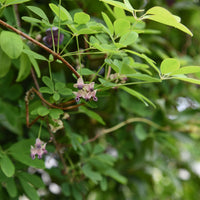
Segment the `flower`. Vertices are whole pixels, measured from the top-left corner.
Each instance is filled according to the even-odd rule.
[[[83,77],[78,78],[76,85],[75,83],[74,86],[74,87],[79,89],[80,90],[85,86],[84,82],[82,78]]]
[[[38,159],[41,159],[43,154],[47,154],[46,145],[46,143],[45,143],[38,138],[37,138],[34,146],[35,147],[31,146],[31,155],[32,159],[36,159],[35,158],[36,153],[38,155]]]
[[[96,96],[96,94],[97,90],[94,90],[94,82],[88,83],[90,84],[85,84],[81,76],[77,81],[76,85],[75,83],[74,86],[74,87],[79,89],[78,92],[72,92],[76,95],[75,99],[77,103],[80,99],[81,98],[86,99],[84,100],[89,101],[92,97],[94,101],[97,101],[98,99]]]
[[[54,133],[61,129],[65,128],[64,127],[62,120],[57,119],[53,119],[53,122],[56,122],[53,124],[49,124],[51,131]]]
[[[54,40],[55,47],[56,46],[58,45],[58,28],[56,27],[51,27],[53,28],[48,28],[46,31],[46,35],[47,36],[43,37],[43,41],[47,47],[48,46],[50,49],[53,45],[53,41]],[[64,36],[63,34],[60,34],[59,43],[60,44],[63,42]],[[53,39],[52,41],[52,32],[53,34]]]

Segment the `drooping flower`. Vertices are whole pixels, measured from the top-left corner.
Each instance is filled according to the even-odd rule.
[[[53,28],[48,28],[46,31],[46,35],[47,36],[43,37],[43,41],[47,47],[48,46],[50,49],[53,45],[53,41],[54,40],[55,47],[56,46],[58,45],[58,28],[56,27],[51,27]],[[59,40],[59,44],[61,44],[63,42],[64,36],[61,32]],[[52,33],[53,35],[53,39],[52,41]]]
[[[53,119],[54,124],[49,124],[50,128],[53,133],[57,132],[59,130],[64,128],[63,121],[58,119]]]
[[[41,159],[43,154],[47,154],[46,145],[46,143],[45,143],[38,138],[37,138],[34,146],[35,147],[31,146],[31,155],[32,159],[35,159],[35,155],[38,155],[38,159]]]

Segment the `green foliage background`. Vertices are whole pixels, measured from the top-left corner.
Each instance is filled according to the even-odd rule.
[[[181,23],[187,26],[193,33],[193,37],[177,29],[149,20],[140,21],[136,26],[139,36],[132,34],[128,36],[136,40],[133,44],[123,37],[122,29],[118,24],[120,37],[115,40],[124,43],[123,49],[137,52],[154,60],[156,68],[160,70],[161,78],[151,65],[151,61],[141,56],[131,55],[135,62],[135,69],[129,67],[132,63],[123,68],[125,74],[129,74],[128,80],[137,84],[122,86],[110,82],[102,75],[101,79],[94,79],[96,85],[102,90],[97,92],[98,102],[84,102],[86,106],[68,112],[70,118],[64,121],[64,129],[57,131],[54,135],[58,145],[47,143],[48,157],[42,160],[32,160],[30,156],[30,146],[34,144],[41,128],[41,140],[48,142],[50,137],[46,124],[38,121],[30,128],[26,128],[26,113],[24,97],[27,91],[35,85],[31,75],[31,65],[35,69],[39,84],[49,94],[44,94],[45,99],[56,104],[60,98],[64,101],[72,98],[73,85],[76,81],[70,70],[62,63],[54,61],[47,52],[27,40],[23,40],[1,25],[0,28],[0,91],[0,199],[17,199],[24,194],[31,199],[67,199],[110,200],[114,199],[161,200],[171,199],[176,200],[195,200],[200,199],[199,189],[200,179],[199,118],[200,104],[199,85],[200,45],[199,28],[200,6],[198,1],[178,0],[169,6],[169,1],[129,1],[135,9],[142,9],[146,11],[154,6],[161,6],[181,18]],[[89,81],[105,61],[104,71],[108,70],[105,66],[112,65],[113,72],[119,70],[113,61],[118,55],[105,59],[104,54],[91,54],[91,58],[83,54],[80,58],[78,52],[85,48],[84,34],[88,32],[88,40],[98,51],[111,53],[118,50],[112,48],[110,39],[106,34],[95,33],[100,27],[96,24],[92,24],[86,31],[80,26],[78,31],[83,31],[76,41],[76,36],[72,39],[64,22],[55,17],[57,1],[48,1],[51,5],[47,5],[47,1],[9,1],[0,0],[1,6],[1,19],[35,38],[44,37],[49,24],[53,26],[61,26],[61,31],[65,36],[61,49],[70,41],[69,45],[64,51],[66,60],[75,67],[81,63],[84,67],[81,72]],[[105,15],[114,22],[115,18],[110,11],[107,4],[97,0],[85,0],[67,1],[63,0],[62,5],[72,16],[81,11],[87,13],[91,19],[105,26]],[[30,104],[30,118],[34,119],[37,114],[43,117],[58,118],[64,113],[64,111],[44,108],[39,97],[34,97]],[[194,71],[189,73],[188,77],[175,77],[176,60],[181,66],[195,66]],[[59,165],[48,169],[45,165],[49,159],[56,159]],[[57,195],[49,189],[50,183],[56,183],[60,187],[60,191]],[[77,16],[76,23],[86,23],[88,15]],[[177,58],[169,67],[169,59],[166,67],[161,67],[165,58]],[[65,174],[58,152],[62,154],[68,170]],[[18,3],[18,10],[21,26],[17,20],[14,3]],[[12,43],[13,48],[5,51],[3,43]],[[87,143],[87,141],[100,133],[104,133],[103,136]],[[45,174],[52,179],[49,183],[43,182]],[[135,70],[141,70],[143,76],[135,77]],[[35,7],[43,9],[45,16],[39,11],[34,12]],[[123,15],[120,9],[114,11],[117,16]],[[51,75],[54,81],[49,78],[49,61],[51,65]],[[99,47],[94,41],[100,40]],[[36,18],[35,20],[26,18],[26,16]],[[127,16],[134,18],[126,11]],[[5,40],[13,37],[13,41]],[[56,81],[59,86],[54,88]],[[123,51],[121,57],[126,57]],[[77,40],[79,44],[79,49],[77,49]],[[101,11],[105,14],[103,18]],[[108,29],[112,30],[112,26]]]

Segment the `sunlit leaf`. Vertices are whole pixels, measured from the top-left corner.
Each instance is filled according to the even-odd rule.
[[[180,67],[180,63],[177,59],[171,58],[167,58],[163,60],[161,64],[160,69],[162,74],[167,74],[175,71],[179,69]]]
[[[2,31],[0,37],[0,42],[1,40],[0,46],[1,44],[1,48],[11,59],[15,59],[17,58],[21,55],[23,48],[23,44],[22,39],[18,34],[8,31]]]
[[[180,23],[180,19],[176,19],[178,18],[176,17],[167,10],[164,8],[158,6],[154,6],[156,7],[150,8],[151,9],[147,10],[146,15],[147,15],[146,18],[157,22],[162,23],[166,25],[168,25],[178,29],[192,36],[193,36],[192,32],[185,26],[184,25]]]

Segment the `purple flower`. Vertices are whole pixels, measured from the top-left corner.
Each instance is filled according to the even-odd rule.
[[[86,99],[84,100],[89,101],[92,97],[94,101],[97,101],[98,99],[96,96],[96,94],[97,90],[94,90],[94,82],[88,83],[90,84],[85,84],[82,78],[80,77],[77,81],[76,85],[75,83],[74,86],[74,87],[79,89],[78,92],[72,92],[76,95],[75,99],[77,103],[80,99],[81,98]]]
[[[85,86],[84,82],[82,78],[83,77],[78,78],[76,85],[75,83],[74,86],[74,87],[79,89],[80,90]]]
[[[43,37],[43,41],[47,47],[48,46],[50,49],[53,45],[52,34],[53,32],[53,37],[55,46],[59,45],[58,44],[58,28],[56,27],[52,27],[52,28],[48,28],[46,31],[46,35],[47,36]],[[63,34],[60,34],[59,43],[60,44],[63,42],[64,36]],[[52,29],[52,31],[50,30]]]
[[[45,143],[38,138],[37,138],[34,146],[35,147],[31,146],[31,155],[32,159],[36,159],[35,158],[36,153],[38,155],[38,159],[41,159],[43,154],[47,154],[46,145],[46,143]]]

